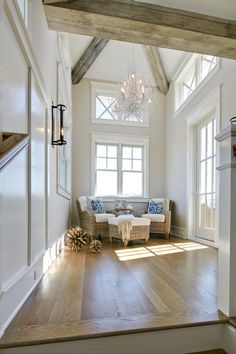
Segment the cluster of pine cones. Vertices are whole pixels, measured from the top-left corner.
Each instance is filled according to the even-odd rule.
[[[66,233],[65,236],[65,245],[69,247],[73,250],[77,252],[81,249],[85,247],[88,241],[88,236],[87,232],[82,229],[81,227],[77,226],[73,227],[70,227]],[[89,248],[90,252],[95,253],[100,253],[101,249],[101,241],[97,240],[92,240],[89,246]]]
[[[65,236],[66,236],[65,243],[68,246],[73,250],[77,251],[77,253],[80,249],[85,247],[87,242],[88,238],[87,232],[85,231],[80,227],[73,227],[69,228]]]

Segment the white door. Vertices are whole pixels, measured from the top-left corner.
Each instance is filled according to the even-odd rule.
[[[215,241],[215,209],[216,199],[215,174],[216,152],[215,136],[216,134],[216,120],[213,114],[197,126],[197,191],[197,199],[196,232],[196,237],[210,241]]]

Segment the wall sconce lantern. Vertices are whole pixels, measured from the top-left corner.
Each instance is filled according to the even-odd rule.
[[[56,145],[61,146],[66,144],[67,143],[64,139],[64,112],[65,112],[67,108],[65,105],[61,104],[55,105],[52,103],[51,110],[52,108],[52,128],[51,143],[53,146]],[[58,110],[59,113],[59,122],[57,125],[55,119],[57,118],[57,114],[55,115],[54,116],[55,112],[56,110],[56,114]]]

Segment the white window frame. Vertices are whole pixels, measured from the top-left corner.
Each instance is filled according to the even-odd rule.
[[[29,22],[29,5],[28,0],[16,0],[17,5],[19,9],[21,15],[24,21],[26,27],[28,28]]]
[[[103,124],[116,125],[145,127],[149,127],[149,119],[150,111],[146,112],[143,122],[127,121],[122,120],[120,119],[116,120],[102,119],[96,119],[96,96],[99,95],[110,96],[114,97],[117,96],[119,88],[118,84],[105,82],[95,81],[90,81],[91,89],[91,122],[97,124]]]
[[[202,80],[201,75],[201,61],[203,54],[191,54],[186,56],[181,65],[176,73],[173,78],[174,86],[175,109],[174,118],[187,106],[190,102],[200,91],[213,76],[219,71],[220,67],[220,58],[216,57],[216,64],[210,72]],[[196,84],[195,88],[191,94],[184,100],[183,93],[183,84],[186,79],[191,71],[191,70],[195,70],[196,80]]]
[[[201,239],[195,237],[196,231],[196,222],[197,224],[196,215],[196,167],[197,169],[196,160],[196,126],[210,115],[215,114],[216,122],[216,135],[220,132],[221,126],[221,87],[216,85],[216,88],[206,97],[202,100],[201,105],[196,107],[186,116],[187,130],[187,155],[186,174],[187,178],[186,195],[186,202],[187,208],[186,212],[187,218],[186,233],[189,239],[206,244],[218,247],[219,231],[219,182],[219,175],[216,173],[215,187],[216,191],[216,227],[215,242],[213,242]],[[219,163],[219,144],[216,144],[216,167]]]
[[[109,144],[113,145],[115,144],[119,145],[132,146],[143,146],[143,195],[135,197],[125,197],[126,199],[147,198],[149,190],[149,137],[145,136],[140,137],[125,135],[117,135],[101,133],[92,133],[91,136],[91,195],[95,195],[96,187],[96,144],[100,143],[103,144]],[[122,182],[118,181],[118,195],[110,196],[109,197],[105,196],[100,196],[103,197],[111,198],[116,197],[123,197],[121,194]],[[121,156],[118,156],[118,165],[121,160]],[[120,185],[120,191],[119,189]]]

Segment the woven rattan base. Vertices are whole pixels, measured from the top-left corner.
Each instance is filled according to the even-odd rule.
[[[124,246],[126,247],[129,241],[132,240],[141,239],[145,239],[147,243],[149,236],[150,226],[148,225],[143,225],[145,226],[140,225],[136,226],[133,226],[131,233],[130,231],[130,236],[129,240],[125,239],[123,241],[121,233],[119,233],[118,229],[118,225],[115,225],[109,224],[109,235],[111,242],[113,237],[121,240],[124,242]]]

